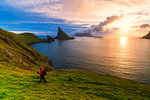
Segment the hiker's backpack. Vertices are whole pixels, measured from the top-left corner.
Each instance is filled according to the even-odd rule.
[[[46,70],[44,69],[42,74],[45,75],[46,75]]]

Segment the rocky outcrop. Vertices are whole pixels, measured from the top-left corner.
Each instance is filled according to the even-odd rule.
[[[73,37],[69,37],[60,27],[58,27],[58,31],[57,35],[55,39],[64,40],[75,39]]]
[[[77,33],[75,34],[74,35],[74,36],[81,37],[91,37],[93,36],[89,33]]]
[[[47,34],[47,39],[49,43],[53,41],[55,41],[55,39],[48,35]]]
[[[149,33],[142,38],[149,39],[150,39],[150,30]]]

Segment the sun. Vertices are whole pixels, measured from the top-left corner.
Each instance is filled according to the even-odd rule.
[[[120,44],[124,45],[127,44],[127,37],[126,36],[122,36],[121,38],[120,36]]]

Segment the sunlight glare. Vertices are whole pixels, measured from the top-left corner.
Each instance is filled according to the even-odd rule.
[[[127,37],[126,36],[122,36],[121,38],[120,36],[120,44],[124,45],[127,44]]]

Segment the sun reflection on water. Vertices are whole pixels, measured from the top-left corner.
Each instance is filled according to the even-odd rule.
[[[122,45],[126,45],[127,43],[128,38],[126,36],[122,36],[121,38],[120,36],[120,44]]]

